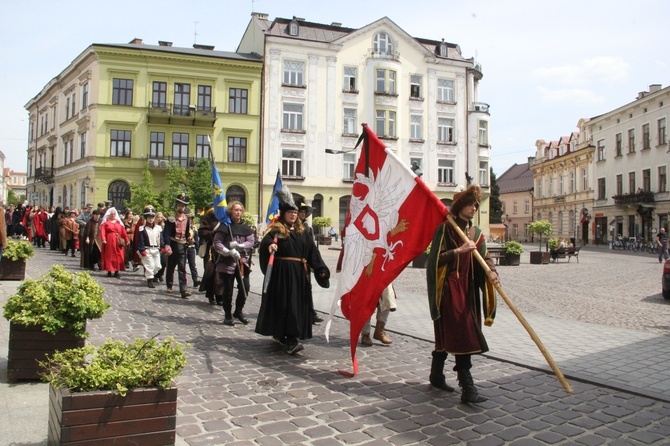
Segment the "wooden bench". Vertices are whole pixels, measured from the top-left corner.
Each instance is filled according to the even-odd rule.
[[[565,259],[566,257],[566,252],[565,248],[560,248],[556,249],[552,249],[550,250],[551,258],[554,262],[554,263],[558,263],[559,258],[560,259]]]
[[[506,253],[506,248],[502,247],[487,247],[489,257],[498,265],[501,265],[501,258],[503,263],[504,265],[504,261]]]
[[[577,259],[577,260],[579,264],[579,255],[580,247],[574,247],[576,248],[571,248],[567,250],[568,263],[569,263],[571,258],[574,257]]]

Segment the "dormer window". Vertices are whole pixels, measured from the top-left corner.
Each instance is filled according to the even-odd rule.
[[[448,55],[448,50],[447,45],[444,41],[444,39],[443,38],[441,43],[437,45],[436,50],[437,55],[441,57],[447,57]]]
[[[289,25],[289,35],[293,36],[297,36],[298,35],[299,27],[298,23],[296,20],[292,20]]]
[[[390,36],[385,32],[380,32],[375,35],[374,40],[374,49],[373,47],[374,52],[382,54],[393,54],[393,43]]]

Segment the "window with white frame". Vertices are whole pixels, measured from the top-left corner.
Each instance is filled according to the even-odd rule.
[[[376,82],[375,93],[382,94],[396,95],[396,72],[392,70],[384,69],[376,69]]]
[[[589,189],[588,186],[588,177],[587,170],[588,169],[584,168],[582,170],[582,178],[583,182],[582,187],[582,191],[586,191]]]
[[[284,130],[303,131],[303,104],[285,103],[283,105],[283,122],[282,129]]]
[[[488,186],[489,182],[489,171],[488,162],[486,161],[480,161],[479,164],[479,184],[482,186]]]
[[[454,132],[455,122],[453,118],[448,118],[438,117],[438,143],[455,143]]]
[[[110,135],[110,157],[130,157],[131,149],[131,131],[125,130],[111,130]]]
[[[85,158],[86,154],[87,133],[88,132],[81,132],[79,136],[80,155],[80,159],[81,159]]]
[[[658,145],[662,145],[666,144],[666,118],[662,118],[657,121],[658,143]]]
[[[568,192],[572,194],[576,192],[575,189],[575,172],[574,170],[570,170],[570,192]]]
[[[299,27],[297,22],[296,21],[292,21],[289,26],[289,34],[292,36],[297,36],[298,34]]]
[[[422,120],[422,116],[413,114],[414,115],[410,115],[410,139],[420,141],[418,140],[423,140]]]
[[[525,200],[524,214],[529,214],[530,212],[530,201],[527,197]]]
[[[645,123],[642,127],[642,137],[643,147],[642,148],[643,150],[650,149],[651,147],[650,125]]]
[[[658,192],[667,192],[667,175],[666,166],[659,166],[658,169]]]
[[[177,161],[184,168],[188,167],[189,136],[189,133],[173,133],[172,156],[173,161]]]
[[[564,195],[564,177],[562,173],[559,173],[559,195]]]
[[[378,136],[382,137],[391,138],[395,138],[396,132],[396,112],[389,110],[376,110],[376,132]]]
[[[518,212],[518,204],[516,199],[514,199],[513,204],[513,214],[515,214],[515,216]]]
[[[518,224],[516,223],[515,222],[512,226],[512,233],[514,237],[517,237],[518,235]]]
[[[635,152],[635,129],[629,129],[628,132],[628,153],[632,153]]]
[[[484,120],[479,120],[478,127],[478,144],[481,146],[488,146],[488,122]]]
[[[438,102],[453,103],[455,102],[454,87],[454,80],[444,79],[441,78],[437,80],[438,84],[437,93],[438,97],[437,98]]]
[[[602,200],[606,199],[606,183],[605,178],[599,178],[597,182],[598,184],[597,198],[598,200]]]
[[[622,134],[618,132],[615,136],[615,146],[616,156],[622,156],[623,148],[622,138]]]
[[[344,74],[343,91],[349,92],[353,92],[357,91],[356,85],[357,71],[357,67],[344,66]]]
[[[445,184],[454,184],[454,160],[450,159],[438,159],[438,183]]]
[[[418,75],[410,75],[410,98],[415,99],[422,99],[422,76]]]
[[[605,141],[604,139],[597,141],[597,161],[601,161],[605,160]]]
[[[343,159],[343,179],[347,181],[353,181],[355,177],[354,176],[355,172],[356,154],[344,154]]]
[[[393,54],[393,43],[390,35],[385,32],[380,32],[375,35],[374,40],[374,45],[373,50],[375,53],[379,53],[383,55],[389,54]]]
[[[282,176],[286,177],[297,178],[302,178],[302,158],[303,154],[302,150],[294,149],[282,149]]]
[[[89,86],[88,82],[81,86],[81,94],[82,98],[81,107],[82,110],[88,107],[89,91]]]
[[[343,113],[343,134],[353,135],[357,134],[357,110],[354,108],[344,108]]]
[[[542,179],[538,179],[537,181],[538,197],[538,198],[542,198],[544,197],[543,192],[543,181]]]
[[[284,67],[283,84],[293,86],[304,86],[304,62],[288,60],[284,60]]]
[[[549,197],[550,197],[554,196],[553,181],[553,176],[550,176],[548,179],[548,189]]]
[[[70,97],[68,97],[66,98],[65,111],[65,119],[66,121],[69,120],[70,116]]]

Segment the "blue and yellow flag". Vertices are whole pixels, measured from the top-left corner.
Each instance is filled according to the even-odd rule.
[[[211,160],[212,166],[212,176],[213,198],[214,211],[218,221],[226,225],[230,224],[231,222],[227,209],[227,202],[225,197],[225,193],[214,159]]]
[[[267,210],[266,219],[266,224],[269,225],[274,218],[279,215],[279,200],[276,194],[282,187],[282,182],[280,170],[278,169],[276,180],[274,185],[270,202]]]

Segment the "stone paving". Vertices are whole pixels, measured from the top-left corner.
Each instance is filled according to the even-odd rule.
[[[477,406],[460,404],[459,393],[448,394],[428,387],[432,330],[420,284],[423,271],[407,269],[397,281],[401,301],[388,323],[394,343],[358,349],[360,372],[354,379],[337,374],[338,369],[351,370],[347,323],[338,317],[334,320],[329,344],[323,338],[323,325],[315,327],[313,339],[305,342],[305,350],[295,357],[288,356],[273,342],[252,332],[259,304],[260,270],[252,273],[252,292],[247,307],[251,325],[223,326],[220,308],[210,306],[198,292],[186,300],[166,294],[164,286],[151,290],[144,287],[140,272],[126,274],[119,280],[98,272],[92,273],[104,287],[112,309],[101,319],[89,322],[90,342],[100,343],[111,336],[123,339],[170,335],[190,344],[188,366],[177,382],[179,388],[177,444],[200,445],[330,445],[353,444],[380,445],[428,444],[517,445],[550,444],[667,444],[670,433],[670,402],[663,368],[670,355],[670,337],[665,334],[523,312],[570,381],[575,392],[567,394],[547,368],[537,350],[509,310],[502,305],[494,327],[486,332],[492,352],[473,359],[475,383],[490,400]],[[48,392],[46,384],[26,383],[6,384],[7,322],[0,320],[0,400],[3,415],[0,419],[0,444],[46,444]],[[517,281],[536,284],[549,271],[558,275],[560,267],[598,279],[589,267],[587,252],[581,251],[581,264],[509,267],[500,269],[503,283],[510,283],[509,297],[533,300],[513,287]],[[30,277],[39,277],[55,262],[78,271],[78,260],[42,250],[27,266]],[[634,386],[624,375],[654,368],[655,382]],[[316,289],[316,308],[325,312],[331,305],[333,290]],[[0,287],[0,299],[3,303],[17,285],[4,281]],[[328,264],[333,264],[338,252],[320,248]],[[647,295],[648,303],[664,310],[670,306]],[[593,252],[593,258],[613,260],[611,253]],[[655,288],[660,299],[660,271]],[[455,385],[455,373],[447,373],[449,381]],[[633,262],[628,259],[621,266],[627,270]],[[614,278],[624,273],[612,271]],[[617,294],[612,287],[606,294]]]

